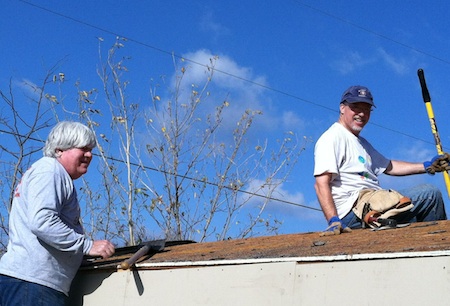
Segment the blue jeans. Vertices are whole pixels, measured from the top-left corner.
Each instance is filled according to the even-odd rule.
[[[428,184],[424,184],[413,187],[397,191],[401,194],[410,198],[414,206],[411,210],[392,217],[394,219],[399,223],[421,222],[443,220],[447,219],[443,197],[439,189],[432,185]],[[354,229],[362,227],[361,221],[351,210],[342,220],[344,224]]]
[[[45,286],[25,281],[4,275],[0,275],[0,306],[11,306],[15,305],[28,306],[64,306],[66,302],[66,295],[63,293]]]

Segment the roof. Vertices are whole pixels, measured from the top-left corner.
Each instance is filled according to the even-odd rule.
[[[375,231],[371,229],[361,229],[335,236],[320,236],[318,232],[270,236],[212,242],[193,243],[189,241],[177,242],[167,242],[163,251],[148,255],[139,260],[139,265],[155,266],[174,265],[181,262],[190,263],[214,264],[220,261],[283,259],[296,258],[296,260],[317,261],[321,258],[336,259],[390,257],[394,254],[399,257],[426,254],[439,254],[450,255],[450,221],[439,221],[437,222],[429,222],[413,223],[406,227]],[[127,254],[117,252],[117,255],[107,260],[96,260],[84,268],[101,267],[117,267],[117,263],[131,256],[132,251]]]

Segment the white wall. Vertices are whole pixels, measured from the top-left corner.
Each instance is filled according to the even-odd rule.
[[[287,262],[280,262],[166,269],[110,272],[104,274],[99,271],[83,272],[76,278],[71,295],[72,305],[187,305],[314,305],[350,306],[375,305],[450,305],[450,256],[440,257],[381,259],[307,263]]]

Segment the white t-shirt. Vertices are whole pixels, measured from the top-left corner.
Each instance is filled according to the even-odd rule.
[[[339,217],[342,218],[349,213],[358,196],[360,190],[369,188],[376,189],[381,189],[377,176],[384,172],[391,161],[386,158],[372,147],[367,140],[360,136],[356,136],[339,123],[336,122],[319,138],[315,146],[315,159],[314,176],[320,175],[327,172],[332,174],[331,187],[332,195]]]

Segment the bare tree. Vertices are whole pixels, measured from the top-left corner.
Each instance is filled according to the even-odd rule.
[[[55,98],[46,93],[46,87],[53,82],[53,78],[58,65],[56,65],[49,70],[45,75],[40,85],[25,81],[18,84],[25,96],[24,98],[18,98],[19,94],[15,93],[12,78],[10,80],[7,92],[0,90],[1,104],[1,108],[0,127],[2,135],[2,141],[0,144],[0,152],[2,168],[3,168],[0,183],[3,206],[0,212],[0,230],[1,228],[0,241],[1,247],[5,248],[8,232],[8,216],[14,195],[15,189],[22,175],[28,168],[35,157],[36,153],[40,151],[43,145],[43,140],[38,133],[42,130],[48,128],[53,118],[48,102],[55,103]]]
[[[137,185],[140,169],[138,165],[139,157],[134,146],[134,137],[136,126],[139,122],[140,114],[139,104],[130,102],[126,94],[128,82],[123,80],[123,73],[127,71],[126,64],[126,57],[116,60],[118,50],[123,47],[123,39],[118,38],[114,46],[109,49],[105,58],[103,58],[101,47],[99,51],[101,65],[97,70],[103,87],[100,93],[96,89],[82,90],[77,83],[80,119],[85,121],[96,132],[98,137],[97,141],[101,163],[99,167],[101,178],[100,197],[89,197],[90,224],[91,232],[101,233],[108,238],[118,238],[128,245],[133,245],[145,238],[145,231],[139,221],[141,217],[134,214],[139,212]],[[106,102],[107,108],[97,106],[96,100],[99,93],[105,99],[101,102]],[[84,190],[88,196],[93,194],[92,190],[86,186]]]
[[[203,241],[212,238],[245,237],[261,233],[276,232],[282,222],[269,216],[263,217],[271,195],[286,179],[304,147],[293,134],[277,143],[277,148],[272,154],[267,143],[250,148],[247,135],[257,117],[263,114],[257,110],[245,110],[236,120],[234,129],[227,129],[223,122],[225,112],[232,111],[228,99],[217,100],[211,97],[210,86],[214,77],[216,58],[211,58],[209,65],[205,66],[205,79],[203,84],[190,84],[186,74],[188,67],[183,59],[173,58],[175,74],[173,84],[166,84],[164,78],[150,90],[151,107],[143,107],[138,103],[133,103],[127,93],[129,83],[126,79],[128,57],[118,55],[124,46],[125,40],[119,38],[108,51],[99,72],[108,109],[98,107],[98,90],[79,90],[80,112],[88,123],[97,133],[99,150],[102,162],[102,174],[104,186],[100,194],[107,195],[105,205],[110,208],[95,215],[102,221],[91,223],[122,234],[122,238],[128,245],[144,239],[149,235],[163,235],[168,239],[192,239]],[[247,186],[257,179],[263,182],[256,190],[245,193]],[[260,199],[260,204],[247,212],[254,197]],[[97,118],[110,118],[110,126],[104,127]],[[205,105],[216,105],[211,113]],[[155,228],[149,233],[148,228]],[[247,208],[246,215],[242,215]]]
[[[161,190],[154,193],[149,211],[151,217],[165,232],[166,236],[175,239],[193,239],[204,241],[212,236],[220,240],[232,237],[245,237],[256,234],[255,230],[258,224],[264,223],[264,232],[277,230],[281,222],[277,220],[261,219],[273,192],[285,181],[296,162],[302,149],[291,131],[292,136],[281,140],[278,150],[270,156],[267,145],[257,146],[252,150],[248,149],[247,135],[253,123],[262,113],[257,110],[245,110],[236,120],[234,129],[228,131],[223,123],[225,112],[229,111],[230,102],[226,99],[221,102],[212,101],[209,87],[214,76],[216,58],[212,58],[206,68],[205,83],[200,86],[191,84],[188,97],[183,91],[185,74],[188,68],[175,65],[176,77],[172,93],[165,102],[154,90],[152,94],[153,107],[149,112],[146,122],[149,130],[147,134],[152,140],[147,143],[147,150],[156,168],[160,171],[163,181],[162,188],[150,183],[162,180],[149,176],[147,181],[142,181],[147,190]],[[266,194],[258,208],[251,211],[245,221],[240,215],[248,202],[261,195],[263,188]],[[257,190],[247,194],[247,199],[241,196],[243,189],[258,177],[264,182]],[[214,113],[202,113],[202,105],[208,103],[217,105]],[[234,224],[241,224],[241,231],[230,234]]]
[[[64,117],[83,121],[96,132],[98,149],[95,153],[98,157],[88,177],[82,177],[81,200],[85,230],[93,238],[113,239],[118,244],[132,245],[155,236],[164,236],[168,239],[218,240],[277,232],[283,222],[267,213],[267,207],[275,202],[278,189],[286,181],[305,146],[292,132],[288,132],[275,142],[267,140],[253,140],[249,136],[255,121],[264,114],[258,110],[244,109],[236,116],[233,102],[225,94],[221,100],[213,92],[216,88],[213,82],[217,57],[212,58],[205,68],[205,78],[202,84],[192,84],[187,73],[190,68],[185,60],[173,56],[175,74],[172,83],[166,84],[164,78],[150,90],[150,100],[140,104],[129,88],[127,63],[129,58],[121,55],[126,40],[117,37],[116,43],[104,55],[101,41],[99,45],[100,65],[97,70],[102,89],[83,89],[80,81],[75,82],[79,101],[76,107],[66,105],[61,85],[66,81],[64,73],[55,73],[55,68],[49,71],[40,87],[28,84],[35,94],[31,99],[36,107],[34,121],[25,120],[17,111],[12,90],[8,95],[1,93],[4,103],[13,114],[0,120],[1,126],[14,136],[18,150],[1,146],[0,154],[8,154],[11,158],[5,167],[11,180],[8,186],[2,181],[2,188],[13,189],[25,166],[22,159],[35,153],[40,147],[27,147],[28,142],[36,132],[49,126],[49,122]],[[51,82],[58,86],[59,97],[45,92],[44,87]],[[2,230],[7,234],[7,226],[2,217]],[[43,101],[48,101],[47,108],[42,108]],[[12,167],[18,159],[20,168]]]

